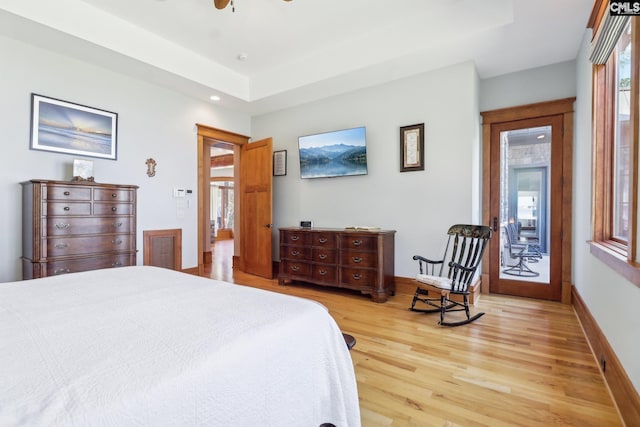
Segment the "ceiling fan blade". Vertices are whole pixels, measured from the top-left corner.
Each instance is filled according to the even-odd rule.
[[[223,9],[229,4],[230,0],[214,0],[214,6],[218,9]]]

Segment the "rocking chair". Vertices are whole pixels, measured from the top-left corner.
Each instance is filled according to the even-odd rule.
[[[443,258],[435,261],[415,254],[413,259],[419,261],[419,273],[416,278],[418,285],[409,310],[428,313],[439,312],[440,316],[439,324],[443,326],[457,326],[473,322],[485,314],[481,312],[471,317],[468,300],[470,287],[492,233],[491,228],[487,226],[458,224],[450,227],[447,234],[449,235]],[[454,311],[464,311],[466,315],[466,320],[451,322],[445,321],[445,314]],[[415,308],[418,301],[434,308]],[[448,268],[446,276],[442,276],[445,264]],[[452,295],[457,296],[461,302],[450,299]],[[435,292],[436,296],[429,298],[429,291]]]

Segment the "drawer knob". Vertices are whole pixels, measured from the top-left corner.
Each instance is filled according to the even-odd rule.
[[[113,206],[112,208],[111,206],[111,211],[115,212],[116,210],[117,212],[117,207]]]
[[[319,258],[323,260],[327,258],[327,255],[325,254],[319,254]]]
[[[295,235],[293,237],[292,235],[290,239],[293,241],[295,241],[299,240],[299,236]]]
[[[64,249],[68,247],[69,245],[66,243],[58,243],[54,246],[59,249]]]
[[[57,269],[54,271],[54,275],[64,274],[66,273],[70,273],[70,269],[68,268],[63,268],[61,269]]]
[[[359,246],[363,243],[362,240],[355,240],[351,243],[355,246]]]
[[[293,256],[297,256],[301,253],[300,252],[296,250],[292,250],[294,251],[291,251],[291,255]]]
[[[121,227],[123,224],[123,222],[114,222],[112,223],[113,227]]]
[[[63,194],[66,196],[69,196],[70,194],[70,192],[69,191],[65,191]]]
[[[320,237],[322,238],[319,238],[319,242],[321,243],[325,243],[329,240],[328,239],[324,237]]]
[[[55,226],[58,229],[66,229],[70,227],[70,224],[66,223],[56,223]]]
[[[68,206],[66,206],[62,209],[65,211],[70,211],[70,207]]]
[[[299,267],[295,265],[293,266],[291,266],[291,270],[295,272],[299,271]]]
[[[119,245],[123,243],[123,240],[121,239],[116,239],[111,241],[113,242],[111,243]]]
[[[323,276],[327,274],[327,271],[323,269],[324,270],[320,270],[319,273],[322,277]]]
[[[112,193],[111,196],[113,198],[117,198],[118,196],[118,194],[116,193]]]
[[[353,273],[355,274],[352,274],[353,279],[358,280],[360,280],[362,277],[362,275],[357,273]]]
[[[353,255],[352,260],[354,263],[358,263],[362,262],[363,259],[360,257],[354,256]]]

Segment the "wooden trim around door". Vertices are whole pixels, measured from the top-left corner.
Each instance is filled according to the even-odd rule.
[[[210,142],[215,141],[227,142],[234,145],[234,155],[240,156],[240,150],[236,149],[241,146],[249,143],[250,137],[200,124],[196,123],[197,130],[198,174],[198,187],[197,191],[198,199],[198,225],[197,229],[198,237],[198,275],[204,275],[204,252],[211,252],[210,231],[210,186],[211,178],[210,169],[211,165],[210,154]],[[239,174],[235,172],[234,183],[234,187],[239,188]],[[239,216],[239,200],[236,198],[236,209]],[[239,166],[239,160],[234,158],[234,167]],[[240,237],[241,231],[236,233],[236,237]]]
[[[496,124],[556,115],[563,115],[563,146],[562,163],[563,167],[562,190],[562,276],[561,301],[566,304],[571,304],[572,232],[572,177],[573,155],[573,105],[576,97],[562,99],[513,107],[481,112],[482,119],[483,151],[482,156],[483,168],[482,203],[482,219],[484,224],[492,225],[491,220],[490,196],[491,140],[491,127]],[[489,275],[489,267],[491,263],[491,255],[489,251],[483,256],[482,293],[489,293],[490,280]]]

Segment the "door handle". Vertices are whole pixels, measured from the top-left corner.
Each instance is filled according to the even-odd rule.
[[[268,228],[272,228],[273,224],[266,224],[265,227]]]
[[[494,217],[493,220],[493,231],[496,232],[497,232],[498,225],[498,221],[497,217]]]

